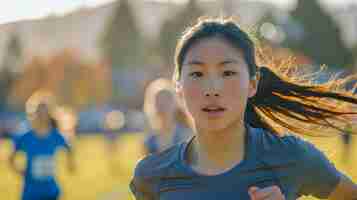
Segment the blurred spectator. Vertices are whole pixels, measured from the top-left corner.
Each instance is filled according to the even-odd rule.
[[[148,87],[145,96],[144,111],[148,119],[149,127],[146,134],[147,134],[144,143],[145,153],[154,153],[163,151],[171,146],[181,142],[189,138],[191,134],[190,130],[186,127],[183,119],[180,120],[179,118],[182,113],[179,108],[175,101],[173,87],[171,81],[166,79],[158,79],[151,83]]]
[[[22,200],[38,200],[43,199],[54,200],[59,198],[61,192],[58,184],[55,178],[55,169],[56,165],[55,160],[55,156],[60,147],[63,147],[69,155],[68,163],[68,167],[71,172],[74,168],[74,163],[72,151],[70,146],[58,130],[56,121],[52,117],[51,113],[53,106],[48,98],[44,97],[44,100],[36,98],[40,96],[33,95],[29,100],[26,106],[26,109],[32,129],[21,136],[15,139],[15,148],[9,158],[10,164],[14,171],[23,177],[24,181],[22,193]],[[20,151],[25,154],[26,160],[26,165],[25,169],[18,166],[16,162],[16,158]]]
[[[124,113],[119,110],[114,110],[109,112],[105,115],[104,124],[104,135],[107,142],[107,152],[110,169],[111,173],[115,175],[116,173],[122,171],[120,170],[121,166],[117,159],[115,159],[115,156],[117,152],[118,148],[117,138],[121,135],[119,131],[120,129],[124,127],[125,123],[125,118]]]

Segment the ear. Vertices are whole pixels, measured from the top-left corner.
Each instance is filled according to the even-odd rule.
[[[248,97],[250,98],[254,96],[256,95],[254,94],[256,94],[259,82],[259,73],[257,73],[255,77],[251,78],[249,84],[249,88]]]

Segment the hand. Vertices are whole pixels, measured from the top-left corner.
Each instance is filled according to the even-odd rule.
[[[250,196],[251,200],[285,200],[285,198],[280,189],[278,186],[274,185],[275,186],[272,186],[264,188],[259,188],[254,186],[250,187],[248,192]]]

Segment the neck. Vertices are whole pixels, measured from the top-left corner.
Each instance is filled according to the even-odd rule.
[[[43,123],[38,124],[35,128],[36,130],[36,132],[38,132],[40,136],[44,136],[48,134],[47,133],[50,131],[51,127],[49,124]]]
[[[246,131],[243,123],[237,123],[219,132],[199,133],[197,135],[196,140],[193,141],[191,149],[189,155],[189,161],[193,167],[202,172],[208,174],[216,174],[229,169],[241,161],[244,157]]]

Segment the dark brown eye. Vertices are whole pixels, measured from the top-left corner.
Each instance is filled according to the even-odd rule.
[[[236,74],[237,74],[237,72],[228,70],[223,72],[223,76],[226,76],[224,77],[228,76],[232,76]]]
[[[203,73],[201,72],[193,72],[189,74],[189,76],[195,79],[203,76]]]

